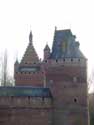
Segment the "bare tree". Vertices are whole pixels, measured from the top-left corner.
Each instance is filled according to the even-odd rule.
[[[93,71],[90,76],[88,80],[88,90],[94,92],[94,71]]]
[[[1,84],[2,86],[6,86],[7,78],[7,50],[5,50],[4,55],[2,58],[2,65],[1,69],[2,67],[1,71],[2,69],[1,74]]]
[[[2,63],[1,68],[1,86],[12,86],[14,82],[13,78],[9,75],[8,70],[8,54],[6,49],[2,57],[2,58],[1,62],[2,60],[1,65]]]

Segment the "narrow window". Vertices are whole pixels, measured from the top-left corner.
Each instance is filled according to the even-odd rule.
[[[44,97],[42,97],[42,102],[44,102]]]
[[[73,82],[76,83],[77,81],[77,77],[73,77]]]
[[[47,60],[44,61],[47,63]]]
[[[58,62],[57,58],[56,61],[57,62]]]
[[[28,96],[28,102],[30,105],[30,96]]]
[[[73,59],[70,60],[73,61]]]
[[[77,98],[74,98],[74,102],[76,103],[77,102]]]
[[[77,60],[80,62],[80,59]]]

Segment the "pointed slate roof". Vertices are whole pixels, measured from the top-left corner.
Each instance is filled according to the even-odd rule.
[[[47,43],[44,49],[44,52],[46,50],[50,50],[50,48],[48,44]]]
[[[55,28],[55,31],[53,43],[51,57],[49,57],[54,59],[65,58],[85,58],[81,51],[80,52],[79,45],[80,45],[79,42],[78,42],[74,39],[76,38],[72,33],[70,29],[60,30],[56,30]]]
[[[29,37],[29,43],[26,50],[24,55],[21,61],[21,63],[29,64],[38,63],[39,61],[39,59],[34,47],[32,41],[32,36],[33,38],[32,33],[33,32],[30,32]]]

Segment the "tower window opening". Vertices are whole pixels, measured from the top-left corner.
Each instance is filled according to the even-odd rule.
[[[65,62],[65,59],[62,60]]]
[[[77,60],[80,62],[80,59]]]
[[[53,81],[53,80],[49,80],[49,81],[52,85]]]
[[[76,103],[77,102],[77,98],[74,98],[74,102]]]
[[[70,60],[73,61],[73,59]]]
[[[57,62],[58,62],[57,58],[56,61]]]
[[[44,97],[42,97],[42,102],[44,102]]]
[[[73,78],[73,82],[76,83],[77,81],[77,77],[74,76]]]
[[[30,100],[30,96],[28,96],[28,100]]]
[[[45,63],[47,63],[47,60],[45,60]]]
[[[15,99],[14,98],[14,96],[11,96],[11,100]]]

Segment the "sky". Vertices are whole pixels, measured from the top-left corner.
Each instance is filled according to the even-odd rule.
[[[30,30],[32,30],[33,36],[33,43],[36,50],[40,58],[44,57],[43,56],[43,47],[44,49],[46,43],[48,43],[51,48],[52,45],[55,26],[57,26],[57,29],[71,29],[72,33],[76,35],[77,39],[80,43],[80,48],[88,60],[89,73],[91,73],[93,68],[94,68],[94,21],[94,5],[93,0],[0,0],[0,59],[1,59],[5,49],[7,49],[8,55],[8,68],[9,72],[13,74],[14,67],[13,67],[16,57],[18,57],[19,61],[20,61],[28,44],[29,40],[28,38]]]

